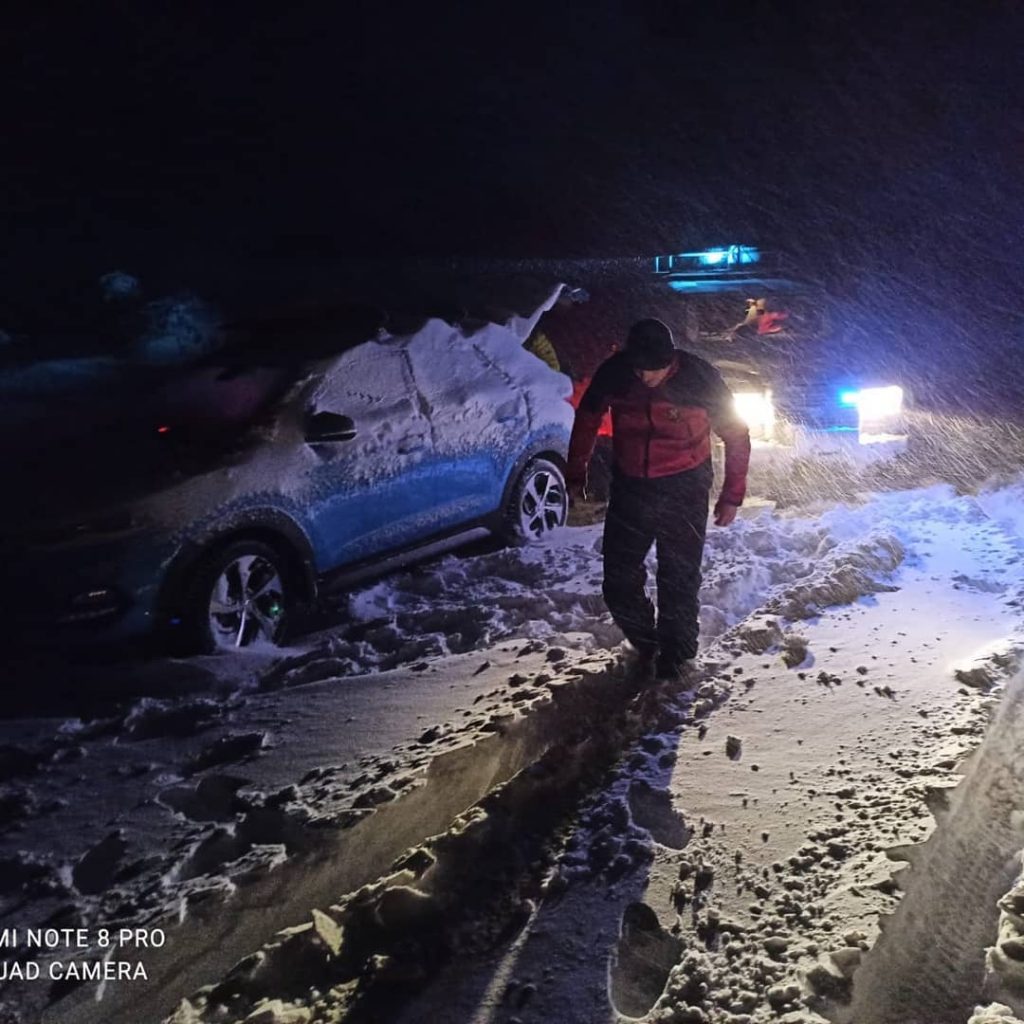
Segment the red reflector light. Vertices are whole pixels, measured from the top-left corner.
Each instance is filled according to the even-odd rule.
[[[157,433],[164,434],[168,433],[171,429],[169,425],[161,425],[157,427]]]

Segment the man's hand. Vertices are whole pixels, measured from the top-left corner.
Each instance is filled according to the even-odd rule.
[[[719,498],[714,507],[714,522],[716,526],[728,526],[735,520],[738,510],[738,506],[723,501]]]

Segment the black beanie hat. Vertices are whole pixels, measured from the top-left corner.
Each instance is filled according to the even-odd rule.
[[[649,318],[637,322],[631,327],[627,337],[625,352],[634,368],[640,370],[654,370],[663,369],[671,363],[675,353],[672,334],[668,326],[659,319]]]

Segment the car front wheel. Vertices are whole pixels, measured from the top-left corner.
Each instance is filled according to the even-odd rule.
[[[211,553],[197,570],[185,597],[186,613],[195,647],[205,652],[235,650],[282,643],[289,616],[295,609],[297,593],[288,561],[271,545],[255,540],[239,540]]]
[[[527,465],[516,482],[505,516],[505,536],[512,543],[528,543],[544,537],[557,528],[565,524],[568,511],[567,489],[562,471],[555,463],[543,458],[536,458]]]

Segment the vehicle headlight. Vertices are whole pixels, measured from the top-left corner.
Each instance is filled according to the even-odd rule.
[[[747,425],[752,432],[767,434],[774,428],[775,413],[771,390],[752,392],[739,392],[734,394],[734,406],[738,415]]]
[[[903,405],[903,389],[897,385],[888,387],[868,388],[855,392],[855,401],[848,403],[857,405],[858,412],[861,422],[873,422],[897,416],[901,413]]]

